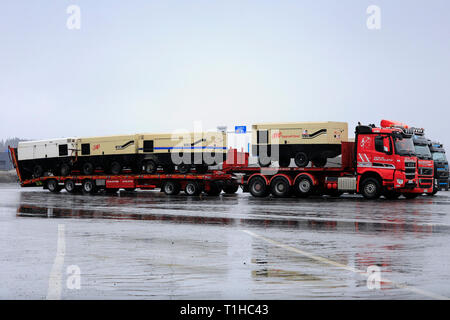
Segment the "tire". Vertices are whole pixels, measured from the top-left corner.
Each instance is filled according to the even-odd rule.
[[[175,195],[179,194],[180,190],[180,184],[174,181],[168,181],[164,183],[162,190],[166,195]]]
[[[370,200],[378,199],[380,197],[381,193],[381,188],[380,184],[377,179],[373,178],[365,178],[361,183],[360,190],[361,194],[367,199]]]
[[[184,191],[188,196],[197,196],[201,193],[201,189],[199,185],[196,181],[189,181],[186,185]]]
[[[157,169],[157,165],[155,161],[153,160],[149,160],[145,162],[144,167],[144,171],[148,174],[152,174],[156,173]]]
[[[327,158],[317,158],[312,161],[312,162],[315,167],[323,167],[325,166],[327,162]]]
[[[205,191],[208,196],[216,196],[220,195],[220,194],[222,190],[220,186],[215,182],[211,182],[209,186],[210,187],[208,191]]]
[[[225,186],[223,187],[223,191],[227,194],[233,194],[237,192],[239,188],[239,186],[237,185],[228,185],[230,186]]]
[[[68,176],[71,172],[71,166],[69,164],[65,163],[63,163],[62,165],[61,163],[60,169],[59,171],[61,176]]]
[[[309,159],[306,153],[302,152],[297,152],[294,158],[295,163],[297,167],[305,167],[308,165],[309,161]]]
[[[259,176],[252,178],[249,183],[249,190],[253,197],[266,197],[269,193],[269,186],[268,186],[263,178]]]
[[[204,164],[199,164],[201,165],[196,165],[195,168],[196,168],[196,172],[200,174],[205,174],[208,170],[208,166]]]
[[[76,187],[75,182],[71,179],[69,179],[64,182],[64,187],[67,192],[72,194],[76,192]]]
[[[58,184],[58,181],[55,179],[49,179],[46,184],[49,191],[53,193],[57,193],[60,192],[61,188]]]
[[[287,197],[290,195],[291,189],[289,182],[285,177],[275,177],[272,181],[270,186],[272,195],[276,197]]]
[[[121,173],[122,169],[122,165],[117,161],[113,161],[110,165],[110,173],[114,175],[117,175]]]
[[[44,173],[43,167],[40,165],[35,165],[33,169],[33,176],[34,178],[38,178],[43,176],[43,171]]]
[[[82,166],[82,170],[81,170],[84,175],[92,175],[94,172],[94,165],[90,162],[84,162]]]
[[[391,200],[395,200],[399,198],[401,194],[401,193],[393,191],[388,191],[384,192],[383,196],[387,199]]]
[[[279,167],[289,167],[291,160],[291,158],[280,158],[278,162],[279,163]]]
[[[418,197],[420,195],[417,193],[404,193],[403,196],[408,199],[414,199]]]
[[[188,164],[183,163],[179,165],[178,166],[178,171],[183,174],[186,174],[190,172],[191,166]]]
[[[296,180],[294,184],[294,193],[297,197],[301,197],[304,198],[310,196],[313,192],[314,186],[312,181],[309,177],[305,176],[301,176],[296,179]]]
[[[83,194],[94,194],[96,191],[96,186],[94,181],[90,179],[85,179],[82,184],[82,190]]]
[[[261,167],[267,167],[271,165],[271,161],[270,157],[258,157],[258,163],[260,166]]]

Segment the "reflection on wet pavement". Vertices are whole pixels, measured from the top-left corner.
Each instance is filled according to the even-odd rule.
[[[56,253],[58,224],[65,224],[66,249],[64,266],[77,265],[81,271],[81,290],[72,290],[63,286],[62,299],[98,298],[199,299],[284,299],[351,298],[386,299],[431,298],[381,282],[380,289],[369,289],[365,277],[317,261],[251,236],[243,231],[248,230],[287,246],[305,251],[355,269],[364,270],[371,266],[379,267],[383,278],[445,296],[450,296],[450,275],[448,271],[450,259],[450,197],[444,191],[433,197],[423,197],[413,200],[400,199],[395,201],[381,199],[375,202],[367,201],[355,196],[313,198],[309,199],[257,199],[245,194],[189,198],[182,195],[170,197],[155,191],[92,196],[72,195],[66,193],[54,194],[37,189],[19,189],[11,185],[0,188],[0,241],[3,249],[1,279],[4,284],[0,290],[0,298],[46,298],[49,275]]]

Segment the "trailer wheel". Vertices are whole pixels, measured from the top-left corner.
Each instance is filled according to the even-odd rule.
[[[228,185],[223,187],[223,191],[227,194],[233,194],[237,192],[239,188],[239,186],[237,185]]]
[[[279,176],[279,177],[274,178],[271,183],[271,193],[276,197],[286,197],[290,195],[291,188],[290,187],[289,181],[284,177]]]
[[[179,194],[180,190],[180,186],[178,182],[172,181],[166,181],[163,186],[163,190],[166,195],[175,195]]]
[[[403,196],[408,199],[414,199],[418,197],[420,195],[417,193],[404,193]]]
[[[60,167],[60,172],[61,176],[68,176],[71,172],[71,166],[69,164],[65,163],[63,163]]]
[[[365,178],[361,183],[360,190],[363,196],[367,199],[372,200],[377,199],[380,197],[381,191],[381,187],[379,181],[374,178]]]
[[[204,191],[206,192],[208,196],[218,196],[221,192],[222,190],[220,186],[215,182],[211,182],[209,186],[209,190],[208,191]]]
[[[393,191],[389,190],[391,191],[385,191],[383,195],[384,195],[385,198],[391,200],[395,200],[399,198],[401,194],[401,193]]]
[[[263,178],[259,176],[255,176],[257,177],[252,178],[249,183],[249,190],[251,194],[255,197],[266,197],[269,193],[269,188]]]
[[[178,169],[180,173],[185,174],[189,173],[191,168],[192,167],[188,164],[183,163],[179,165],[178,164]]]
[[[145,168],[145,172],[148,174],[152,174],[156,172],[157,170],[157,166],[156,162],[152,160],[147,160],[149,161],[146,161],[144,166]]]
[[[55,179],[51,179],[47,181],[47,187],[50,192],[55,193],[56,193],[60,192],[61,188],[58,184],[58,181]]]
[[[85,175],[92,175],[94,171],[94,165],[90,162],[85,162],[82,166],[82,173]]]
[[[302,177],[297,178],[294,185],[294,192],[297,197],[307,197],[312,194],[313,188],[313,183],[309,177],[305,176],[300,176]]]
[[[42,176],[43,175],[43,171],[44,171],[42,166],[40,165],[35,165],[33,169],[33,176],[34,178],[38,178]]]
[[[113,161],[110,165],[110,170],[111,174],[116,175],[120,174],[122,170],[122,166],[119,162],[115,161]]]
[[[200,194],[201,193],[201,189],[199,185],[196,181],[189,181],[186,185],[184,191],[188,196],[196,196]]]
[[[309,159],[306,153],[302,152],[297,152],[294,158],[295,164],[299,167],[305,167],[308,165],[309,161]]]
[[[76,187],[75,182],[71,179],[69,179],[64,182],[64,184],[65,190],[69,193],[74,193],[76,189]]]
[[[90,179],[85,179],[82,184],[82,188],[83,194],[94,194],[96,190],[96,186],[94,181]]]

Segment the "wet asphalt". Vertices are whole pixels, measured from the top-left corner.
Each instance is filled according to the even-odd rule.
[[[0,299],[304,299],[440,299],[450,297],[450,192],[440,192],[434,197],[423,196],[413,200],[404,199],[368,201],[358,196],[275,199],[258,199],[239,191],[234,195],[187,197],[181,194],[169,197],[157,191],[120,192],[116,195],[71,195],[64,192],[53,194],[38,188],[21,189],[13,184],[0,184]]]

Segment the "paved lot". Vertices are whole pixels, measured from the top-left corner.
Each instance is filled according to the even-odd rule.
[[[242,193],[229,196],[188,198],[182,195],[170,197],[155,191],[89,196],[50,193],[39,189],[20,189],[12,184],[0,184],[0,299],[114,299],[318,299],[322,298],[369,299],[429,299],[450,297],[450,194],[442,191],[434,197],[412,199],[367,201],[357,196],[344,196],[340,198],[284,199],[257,199]],[[374,272],[368,281],[367,269]]]

